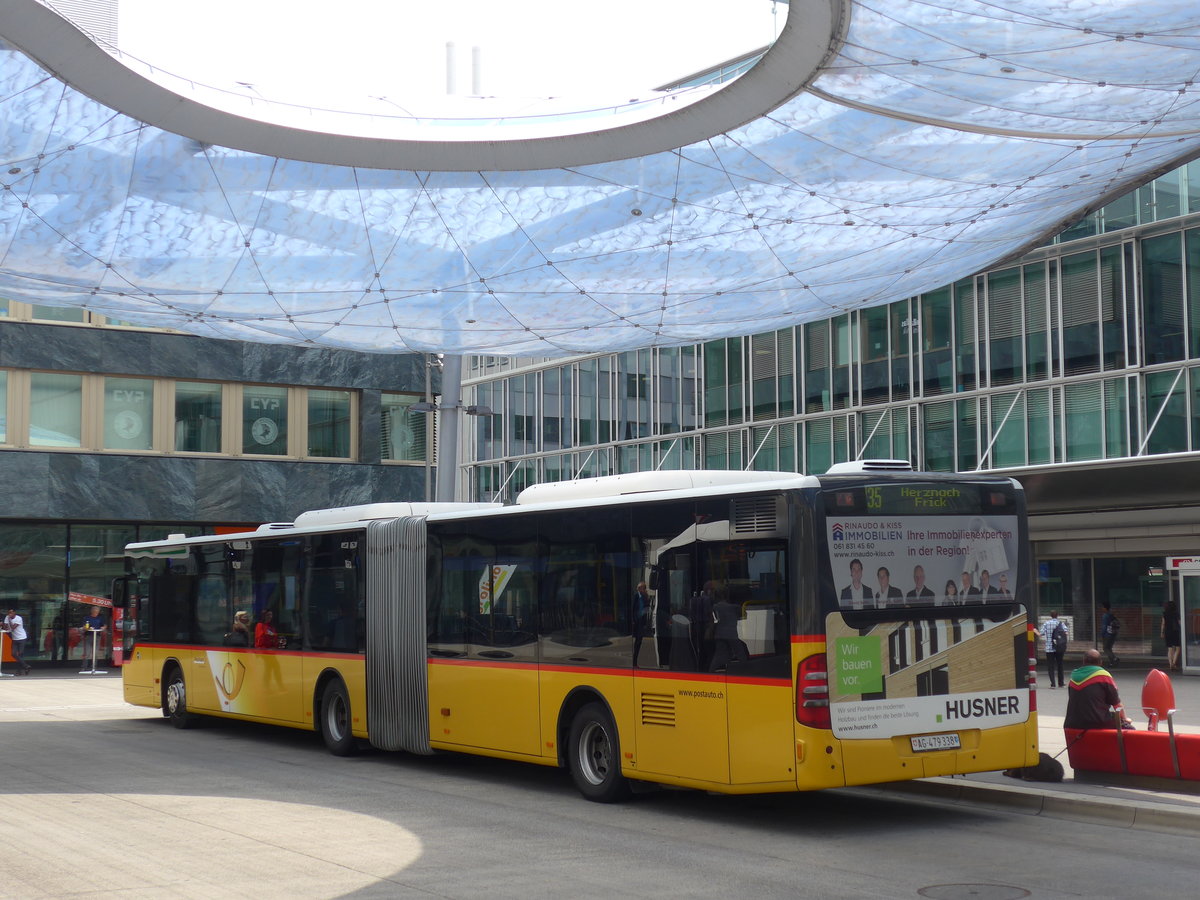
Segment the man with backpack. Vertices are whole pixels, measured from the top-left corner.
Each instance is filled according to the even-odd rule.
[[[1058,611],[1053,611],[1050,618],[1042,625],[1041,630],[1047,662],[1049,684],[1051,688],[1064,686],[1064,657],[1067,649],[1068,633],[1066,624],[1058,618]]]
[[[1101,639],[1105,657],[1105,664],[1109,666],[1115,666],[1119,664],[1120,658],[1114,654],[1114,644],[1120,632],[1121,622],[1112,612],[1110,602],[1105,601],[1100,604],[1104,612],[1100,623]]]

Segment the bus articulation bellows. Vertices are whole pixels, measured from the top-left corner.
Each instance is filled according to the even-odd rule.
[[[822,476],[753,472],[659,472],[541,485],[526,490],[515,505],[382,503],[313,512],[251,532],[130,544],[132,574],[116,595],[128,622],[124,689],[127,702],[158,708],[180,728],[203,716],[225,716],[318,731],[334,754],[352,753],[359,742],[419,754],[456,751],[566,767],[585,798],[607,802],[625,797],[632,781],[734,793],[806,790],[1025,766],[1038,760],[1029,625],[1030,577],[1023,495],[1012,479],[917,473],[868,465],[843,466]],[[245,636],[231,625],[239,611],[263,626]]]

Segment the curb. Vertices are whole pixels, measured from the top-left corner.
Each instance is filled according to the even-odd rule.
[[[908,782],[889,783],[868,788],[882,792],[923,796],[936,801],[970,803],[989,808],[1080,822],[1129,828],[1139,830],[1194,836],[1200,831],[1200,805],[1193,809],[1154,801],[1096,797],[1014,785],[997,785],[966,782],[960,778],[936,777]]]

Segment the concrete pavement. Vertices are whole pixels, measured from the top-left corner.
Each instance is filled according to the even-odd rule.
[[[1044,662],[1038,672],[1039,741],[1043,752],[1057,758],[1064,766],[1063,783],[1036,783],[1009,778],[997,772],[929,779],[886,786],[885,790],[1013,809],[1031,814],[1157,831],[1200,834],[1200,782],[1171,783],[1161,779],[1140,779],[1103,775],[1077,777],[1069,765],[1062,725],[1067,703],[1068,688],[1048,688]],[[1170,673],[1176,699],[1175,729],[1177,733],[1200,733],[1200,677]],[[1116,667],[1109,670],[1116,681],[1128,715],[1140,730],[1147,727],[1147,717],[1141,713],[1141,690],[1150,667]],[[1159,730],[1167,730],[1164,721]]]
[[[850,790],[896,792],[943,801],[972,803],[1038,815],[1157,831],[1200,834],[1200,783],[1119,783],[1117,778],[1089,782],[1076,777],[1068,764],[1062,728],[1068,690],[1047,688],[1044,671],[1039,671],[1039,730],[1042,751],[1058,758],[1066,770],[1063,783],[1032,783],[1008,778],[997,772],[931,779]],[[35,669],[31,676],[0,677],[0,721],[52,721],[67,714],[73,719],[156,718],[159,711],[126,705],[122,698],[119,669],[110,669],[107,675],[82,676],[72,669]],[[1176,731],[1184,733],[1200,733],[1200,677],[1176,675],[1172,677],[1177,702]],[[1147,718],[1139,713],[1142,684],[1148,670],[1142,667],[1112,669],[1126,707],[1138,728],[1145,728]],[[17,696],[8,691],[20,683],[19,710],[6,701]]]

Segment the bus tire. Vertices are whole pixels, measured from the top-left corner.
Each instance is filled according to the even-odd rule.
[[[171,723],[176,728],[184,729],[193,727],[196,723],[196,717],[188,712],[186,701],[186,688],[182,671],[176,666],[172,666],[166,679],[166,686],[164,694],[163,714]]]
[[[615,724],[605,706],[597,701],[583,706],[574,716],[570,729],[567,752],[567,762],[576,787],[587,800],[609,803],[626,799],[630,793],[629,783],[621,773],[619,737]]]
[[[356,751],[357,744],[352,732],[351,708],[347,690],[341,679],[332,679],[325,686],[321,697],[319,720],[321,734],[325,744],[331,753],[337,756],[350,756]]]

